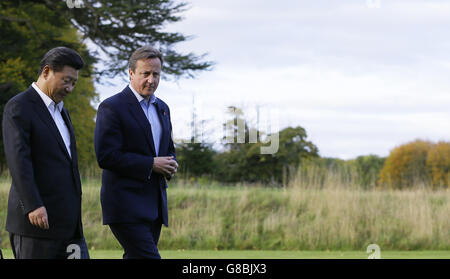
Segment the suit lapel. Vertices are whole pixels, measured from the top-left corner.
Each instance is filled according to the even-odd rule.
[[[155,104],[160,123],[161,123],[161,136],[159,148],[159,153],[157,153],[162,155],[161,151],[166,149],[168,148],[164,145],[169,141],[167,141],[168,131],[167,133],[168,125],[166,122],[168,116],[167,115],[168,112],[166,112],[160,103],[158,99],[157,98]]]
[[[50,131],[52,135],[56,138],[57,141],[59,146],[62,150],[69,160],[71,160],[71,158],[67,150],[61,135],[53,119],[50,114],[50,113],[38,93],[32,88],[31,89],[30,93],[31,99],[31,101],[35,103],[33,107],[35,111],[38,116],[46,125]]]
[[[79,176],[77,154],[75,137],[73,127],[67,109],[63,108],[61,112],[62,117],[65,122],[70,134],[70,145],[71,153],[72,165],[74,166],[73,170],[73,174],[76,182],[75,185],[77,189],[77,190],[80,194],[82,193],[80,175]]]
[[[75,137],[73,128],[72,124],[70,120],[70,117],[66,108],[63,107],[62,112],[61,110],[61,115],[65,123],[68,128],[70,135],[70,148],[72,160],[77,164],[76,147]]]
[[[150,146],[154,156],[156,156],[156,153],[151,129],[150,124],[142,109],[142,108],[135,96],[129,87],[127,86],[122,92],[125,96],[127,100],[129,110],[141,127]]]

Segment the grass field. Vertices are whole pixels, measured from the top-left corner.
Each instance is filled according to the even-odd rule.
[[[166,250],[160,252],[163,259],[367,259],[369,254],[362,251],[252,251],[246,250],[242,251],[232,250],[221,251],[199,250]],[[450,251],[381,251],[381,259],[450,259]],[[91,250],[90,255],[92,259],[122,259],[122,250]],[[5,258],[12,259],[13,257],[11,250],[4,250]]]

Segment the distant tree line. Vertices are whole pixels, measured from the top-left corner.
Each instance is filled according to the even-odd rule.
[[[204,142],[194,142],[197,134],[193,134],[189,142],[181,142],[176,144],[177,157],[180,165],[178,177],[191,180],[216,181],[227,183],[252,183],[276,186],[282,186],[287,184],[302,172],[310,174],[314,171],[316,182],[322,183],[327,173],[331,172],[338,173],[340,178],[356,183],[366,188],[375,187],[385,159],[374,155],[360,156],[353,160],[343,160],[336,158],[320,158],[318,147],[308,139],[306,130],[300,126],[284,128],[278,132],[278,150],[272,154],[261,154],[261,147],[269,145],[261,138],[272,135],[253,127],[249,124],[242,109],[235,107],[229,107],[230,117],[223,125],[230,131],[226,131],[234,140],[223,144],[224,149],[219,151],[213,148],[213,144]],[[251,142],[251,133],[258,136],[257,142]],[[243,123],[244,128],[240,136],[239,123]],[[238,141],[238,137],[242,137],[243,141]]]
[[[398,146],[392,150],[387,158],[374,155],[359,156],[350,160],[344,160],[337,158],[320,157],[318,148],[315,144],[308,140],[306,130],[300,126],[283,128],[279,133],[279,150],[273,154],[261,154],[260,147],[267,144],[260,142],[254,143],[249,143],[250,131],[256,127],[250,127],[241,109],[232,108],[234,113],[225,124],[231,130],[235,140],[239,137],[237,123],[244,123],[245,131],[245,141],[240,143],[236,141],[224,144],[225,149],[220,151],[214,150],[212,144],[201,142],[195,144],[193,135],[190,142],[184,142],[176,144],[178,158],[180,165],[178,177],[187,178],[195,181],[199,179],[209,181],[213,180],[225,183],[257,183],[265,185],[285,186],[298,182],[313,184],[318,187],[333,180],[338,185],[356,186],[365,189],[403,189],[420,186],[436,188],[448,188],[450,173],[450,142],[442,142],[434,143],[427,141],[418,140]],[[265,133],[262,131],[257,131],[258,135]]]

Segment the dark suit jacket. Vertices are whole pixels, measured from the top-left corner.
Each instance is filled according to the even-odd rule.
[[[12,184],[9,195],[6,225],[7,231],[24,236],[58,239],[66,239],[83,235],[81,221],[81,184],[78,168],[76,146],[73,129],[67,110],[64,107],[61,113],[70,132],[72,159],[68,154],[62,138],[55,123],[43,101],[36,91],[31,86],[28,89],[9,100],[4,109],[3,116],[3,130],[4,148],[8,165],[12,179]],[[48,213],[49,229],[45,230],[32,225],[28,218],[28,213],[44,205]]]
[[[156,154],[150,125],[136,97],[128,86],[123,91],[103,101],[98,108],[95,133],[95,149],[99,165],[103,169],[101,195],[102,212],[104,224],[123,223],[143,223],[156,220],[160,215],[164,224],[168,226],[167,196],[166,191],[167,186],[165,178],[161,175],[152,171],[153,161]],[[161,138],[158,156],[175,156],[175,150],[171,135],[172,131],[169,108],[164,102],[157,98],[155,103],[162,128]]]

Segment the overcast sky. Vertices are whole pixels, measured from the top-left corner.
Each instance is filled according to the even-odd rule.
[[[391,148],[418,138],[436,141],[450,139],[450,1],[446,0],[347,0],[343,1],[327,0],[302,1],[296,0],[230,0],[224,1],[188,0],[190,9],[183,14],[185,20],[167,27],[167,31],[176,31],[188,35],[193,35],[193,39],[175,46],[181,52],[208,53],[207,59],[217,62],[212,71],[200,73],[195,79],[183,79],[177,82],[161,81],[156,95],[170,106],[175,138],[189,138],[193,95],[199,119],[209,120],[205,130],[214,130],[217,138],[222,136],[222,124],[226,118],[226,107],[232,105],[243,108],[250,122],[255,123],[257,107],[260,112],[260,128],[264,130],[300,126],[305,128],[311,141],[317,145],[321,156],[348,159],[361,155],[374,154],[387,157]],[[127,83],[118,78],[109,86],[96,86],[102,100],[122,90]]]

